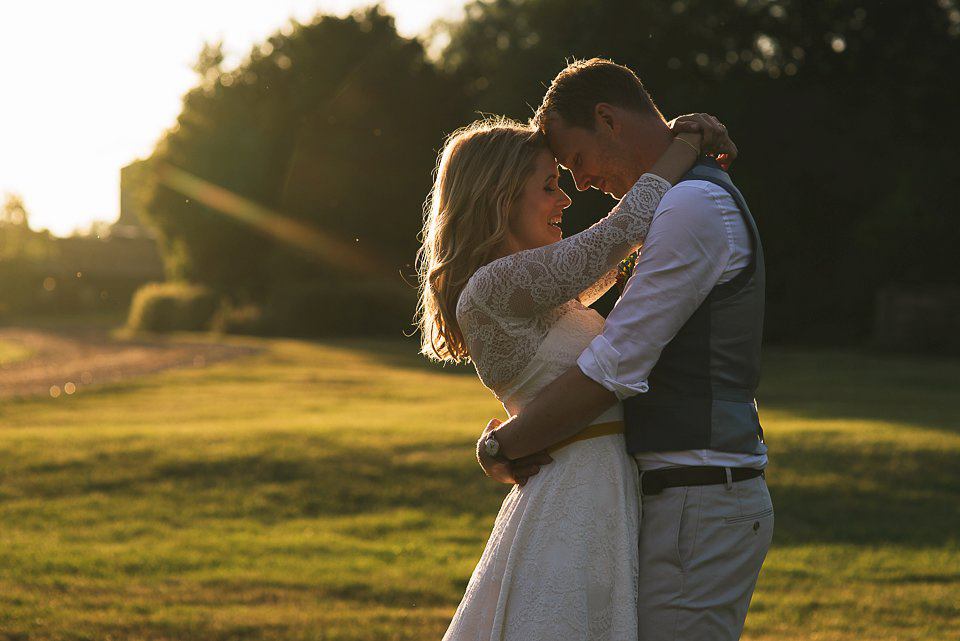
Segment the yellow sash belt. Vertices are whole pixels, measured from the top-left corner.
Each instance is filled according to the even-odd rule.
[[[575,442],[615,434],[622,434],[625,430],[624,422],[621,420],[590,425],[583,430],[576,434],[555,444],[547,449],[547,453],[552,453],[562,448]]]

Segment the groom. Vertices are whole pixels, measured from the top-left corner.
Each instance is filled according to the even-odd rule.
[[[620,300],[607,318],[603,331],[581,355],[576,365],[543,390],[521,413],[490,433],[508,455],[511,426],[557,434],[557,441],[576,432],[617,400],[623,401],[627,447],[640,469],[642,504],[638,606],[639,640],[714,641],[739,639],[757,578],[772,537],[773,508],[763,475],[767,457],[754,399],[758,379],[764,304],[764,261],[757,230],[746,203],[725,172],[712,159],[702,158],[686,177],[665,195],[656,211],[642,251]],[[559,162],[572,173],[579,191],[594,187],[621,199],[674,140],[670,130],[634,72],[602,58],[573,62],[555,78],[534,118]],[[522,481],[550,459],[544,453],[506,463],[487,457],[479,446],[481,465],[493,478]]]

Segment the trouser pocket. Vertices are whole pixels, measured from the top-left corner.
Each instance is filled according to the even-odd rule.
[[[683,501],[679,514],[676,539],[676,549],[678,565],[682,572],[687,570],[691,560],[697,552],[697,545],[700,526],[702,493],[699,486],[683,487]]]

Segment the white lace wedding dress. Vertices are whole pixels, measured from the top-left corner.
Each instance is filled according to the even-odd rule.
[[[505,498],[486,546],[443,641],[626,641],[636,639],[637,558],[639,505],[635,465],[626,452],[622,433],[574,442],[552,453],[555,462],[544,467],[522,487],[514,486]],[[480,378],[512,414],[518,413],[540,390],[574,364],[580,353],[602,329],[603,317],[587,307],[615,282],[617,263],[642,243],[657,205],[671,184],[646,173],[609,215],[589,229],[551,245],[506,256],[477,270],[458,300],[457,316]],[[619,403],[595,420],[595,424],[623,419]]]

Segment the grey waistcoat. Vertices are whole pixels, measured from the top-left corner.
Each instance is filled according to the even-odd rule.
[[[703,159],[681,180],[705,180],[719,186],[731,194],[749,230],[752,251],[749,265],[728,282],[717,285],[664,349],[649,377],[649,391],[624,400],[627,448],[631,452],[667,451],[705,449],[754,454],[766,453],[754,395],[760,376],[760,354],[764,309],[765,270],[762,248],[755,223],[743,197],[725,172],[710,159]]]

